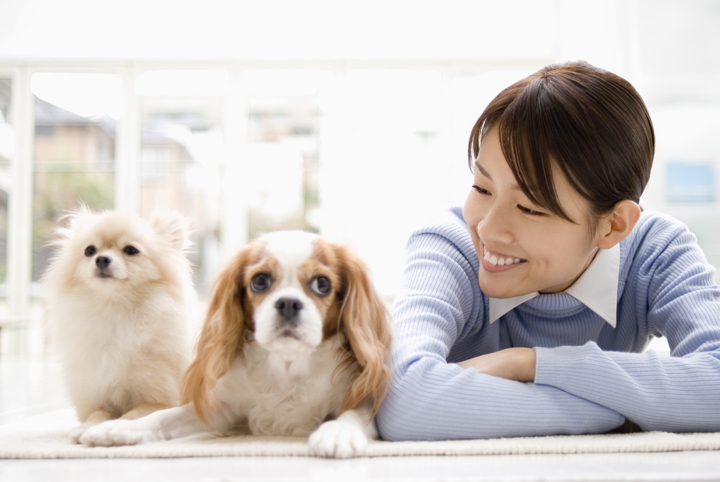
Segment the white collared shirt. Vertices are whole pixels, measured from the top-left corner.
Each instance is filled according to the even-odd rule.
[[[617,295],[619,278],[620,256],[619,244],[609,249],[600,249],[592,262],[584,272],[566,292],[581,302],[601,317],[614,328],[616,327]],[[516,307],[540,294],[538,291],[528,294],[510,298],[489,298],[489,323],[492,323]]]

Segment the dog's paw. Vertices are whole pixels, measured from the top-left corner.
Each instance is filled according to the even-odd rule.
[[[96,425],[99,422],[86,422],[72,429],[69,433],[69,435],[73,443],[80,444],[80,439],[85,432],[90,428]]]
[[[360,456],[363,453],[368,441],[367,437],[359,427],[355,424],[339,420],[324,422],[318,429],[309,436],[309,444],[312,451],[319,456],[337,458],[347,458]]]
[[[119,419],[104,422],[98,425],[88,428],[79,438],[79,443],[92,447],[103,446],[111,446],[134,445],[159,440],[159,435],[154,431],[135,420],[125,420]]]

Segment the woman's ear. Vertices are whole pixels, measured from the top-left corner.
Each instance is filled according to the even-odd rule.
[[[641,209],[638,204],[630,200],[624,200],[617,203],[610,214],[603,217],[600,222],[597,233],[597,244],[600,249],[609,249],[619,243],[629,235],[635,226],[641,214]]]

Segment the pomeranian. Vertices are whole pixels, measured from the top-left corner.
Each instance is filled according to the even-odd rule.
[[[134,419],[157,410],[178,405],[180,401],[180,381],[191,357],[190,338],[190,317],[194,314],[196,300],[190,276],[190,268],[185,252],[189,244],[185,219],[177,213],[155,214],[149,222],[128,213],[109,211],[96,213],[83,208],[67,216],[68,227],[57,229],[56,254],[43,278],[45,305],[52,346],[62,365],[66,386],[80,423],[70,434],[76,443],[86,429],[105,420],[117,418]]]

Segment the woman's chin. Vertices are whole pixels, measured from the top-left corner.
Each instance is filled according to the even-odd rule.
[[[530,286],[525,276],[515,277],[508,277],[506,272],[504,276],[481,271],[478,278],[481,291],[486,295],[493,298],[509,298],[526,295],[539,290],[536,287]]]
[[[510,298],[528,293],[521,292],[517,287],[504,285],[506,283],[498,283],[491,280],[484,281],[481,277],[479,281],[481,291],[487,296],[500,299],[505,298]]]

